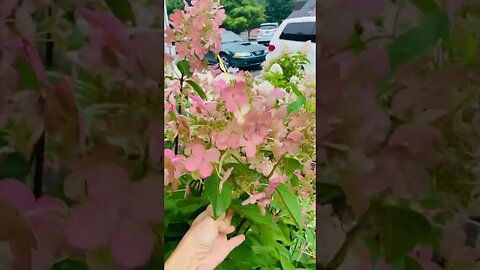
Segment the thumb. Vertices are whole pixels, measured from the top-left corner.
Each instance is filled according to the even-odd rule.
[[[245,235],[243,234],[241,234],[236,236],[231,238],[231,239],[227,241],[227,245],[228,253],[229,253],[234,249],[244,242],[245,240]]]
[[[235,227],[231,225],[226,222],[221,220],[217,220],[216,223],[218,227],[218,232],[224,234],[229,234],[235,231]]]
[[[230,252],[241,244],[245,239],[245,235],[241,234],[234,237],[229,240],[217,249],[212,252],[200,265],[202,266],[198,269],[214,269],[223,262]]]

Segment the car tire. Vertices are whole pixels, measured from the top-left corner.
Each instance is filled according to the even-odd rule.
[[[226,72],[231,65],[230,66],[230,61],[227,55],[222,53],[221,55],[220,53],[220,57],[226,70],[223,70]],[[222,69],[221,67],[220,65],[220,69]]]
[[[262,64],[258,64],[254,66],[251,68],[254,70],[262,70]]]

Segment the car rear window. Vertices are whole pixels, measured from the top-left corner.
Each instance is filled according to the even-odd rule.
[[[277,28],[276,25],[261,25],[260,28],[262,30],[271,30]]]
[[[308,41],[315,42],[316,40],[316,23],[314,22],[300,22],[296,23],[291,23],[287,25],[281,34],[279,38],[285,40],[305,42]]]

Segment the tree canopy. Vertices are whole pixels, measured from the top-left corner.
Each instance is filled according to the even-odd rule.
[[[260,24],[265,22],[265,8],[257,2],[249,1],[243,1],[234,5],[232,5],[230,0],[225,2],[225,8],[227,17],[223,24],[223,27],[234,32],[238,33],[258,27]]]
[[[169,14],[173,13],[176,9],[184,9],[184,4],[183,0],[165,0],[167,5],[167,13]],[[187,3],[190,4],[191,4],[191,0],[187,0]]]
[[[260,26],[260,24],[266,22],[265,8],[267,4],[267,0],[261,0],[257,1],[251,0],[220,0],[221,4],[224,6],[227,17],[222,26],[227,29],[237,33],[240,33]],[[167,13],[169,14],[173,13],[177,9],[184,9],[184,4],[183,0],[167,0]],[[274,0],[272,2],[272,6],[276,5]],[[187,0],[189,5],[192,1]]]
[[[266,6],[265,10],[266,20],[268,22],[276,22],[280,23],[286,18],[289,16],[293,9],[296,1],[294,0],[266,0]]]

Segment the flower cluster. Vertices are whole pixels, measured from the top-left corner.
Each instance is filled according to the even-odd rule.
[[[175,49],[179,59],[189,58],[192,71],[201,71],[205,66],[202,60],[209,51],[219,52],[221,44],[221,36],[222,30],[220,26],[226,17],[224,9],[221,8],[219,0],[193,0],[190,7],[185,1],[185,10],[177,9],[170,17],[171,24],[173,28],[167,28],[165,31],[167,45],[171,46],[175,42]],[[168,63],[172,60],[169,55],[165,55]]]
[[[238,182],[236,194],[247,193],[251,195],[243,204],[257,204],[264,213],[266,206],[270,204],[272,195],[280,183],[287,183],[291,174],[301,181],[297,193],[301,194],[304,188],[312,185],[315,177],[308,165],[293,172],[286,172],[283,158],[290,158],[302,164],[311,164],[315,157],[315,120],[314,111],[308,111],[305,106],[291,106],[303,98],[314,103],[315,97],[313,77],[306,74],[297,79],[295,87],[300,90],[295,93],[287,89],[275,87],[267,80],[256,80],[247,72],[241,71],[234,74],[223,74],[216,76],[210,73],[198,79],[205,98],[200,97],[198,92],[187,84],[179,84],[179,80],[173,79],[167,82],[168,87],[165,92],[166,124],[167,141],[174,142],[176,137],[180,145],[175,153],[169,149],[165,149],[165,184],[176,190],[180,183],[179,178],[185,174],[190,174],[193,179],[206,179],[214,173],[224,174],[234,162],[243,165],[248,169],[258,173],[257,179],[234,179]],[[186,115],[180,115],[175,104],[179,104]],[[309,192],[308,195],[313,196],[315,192]],[[297,97],[300,91],[301,97]]]

